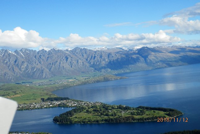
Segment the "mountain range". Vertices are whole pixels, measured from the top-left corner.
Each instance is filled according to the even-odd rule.
[[[57,76],[72,76],[77,75],[97,72],[106,73],[110,73],[114,71],[118,72],[122,72],[139,71],[143,70],[159,68],[176,66],[192,64],[200,63],[200,47],[179,47],[155,47],[154,48],[144,47],[137,49],[132,49],[114,48],[95,50],[83,48],[75,48],[71,50],[62,50],[52,49],[47,51],[45,50],[39,50],[39,51],[28,49],[23,49],[12,51],[5,49],[0,49],[0,82],[2,83],[15,82],[23,80],[32,79],[42,79],[51,78]]]

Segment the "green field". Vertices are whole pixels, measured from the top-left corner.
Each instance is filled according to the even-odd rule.
[[[0,86],[0,95],[7,98],[17,101],[19,104],[26,103],[38,102],[41,101],[41,98],[53,97],[56,95],[54,95],[50,92],[49,92],[50,90],[38,87],[22,85],[12,84],[5,84]]]
[[[36,103],[41,101],[41,98],[56,97],[56,95],[52,94],[52,91],[56,91],[55,90],[67,88],[73,86],[91,83],[106,81],[120,79],[124,77],[120,77],[112,75],[107,75],[105,76],[97,76],[93,77],[89,76],[85,76],[72,78],[61,78],[61,77],[43,80],[26,81],[13,84],[1,84],[0,87],[0,96],[2,96],[16,101],[20,104],[25,103],[31,103],[36,102]]]

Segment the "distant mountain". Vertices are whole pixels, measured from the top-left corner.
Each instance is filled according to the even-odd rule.
[[[12,52],[8,50],[2,49],[0,51],[0,82],[14,82],[22,80],[31,79],[41,79],[50,78],[56,76],[71,76],[89,73],[94,72],[104,72],[108,73],[113,70],[117,71],[119,70],[132,71],[136,71],[150,69],[183,65],[191,64],[200,63],[200,47],[157,47],[153,48],[143,47],[136,50],[132,49],[112,48],[93,50],[88,49],[84,48],[75,48],[72,50],[58,50],[52,49],[48,51],[44,50],[37,51],[28,49],[23,49]]]

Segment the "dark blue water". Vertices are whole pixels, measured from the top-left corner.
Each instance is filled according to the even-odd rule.
[[[84,134],[88,133],[103,134],[101,133],[108,134],[116,133],[114,134],[152,133],[157,134],[170,131],[187,130],[200,129],[200,64],[184,66],[168,68],[132,73],[123,74],[120,76],[126,76],[127,79],[91,84],[73,87],[66,89],[53,92],[59,96],[63,96],[81,100],[90,101],[97,101],[104,102],[110,104],[120,104],[132,106],[136,107],[141,105],[144,106],[168,107],[177,109],[185,113],[182,117],[186,117],[189,119],[187,123],[185,122],[173,122],[159,123],[155,122],[139,123],[104,124],[82,125],[78,124],[74,125],[57,125],[52,122],[52,118],[56,115],[58,115],[69,109],[65,108],[65,109],[60,108],[25,111],[17,111],[14,121],[12,125],[11,131],[22,131],[37,132],[41,131],[50,132],[54,134]]]

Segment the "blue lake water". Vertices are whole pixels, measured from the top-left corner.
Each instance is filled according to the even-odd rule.
[[[53,92],[59,96],[71,97],[70,98],[88,101],[98,101],[110,104],[121,104],[136,107],[141,105],[143,106],[166,107],[178,109],[184,113],[183,117],[187,117],[189,122],[170,122],[172,123],[167,122],[157,123],[158,122],[135,123],[104,124],[86,124],[82,125],[78,124],[72,125],[58,125],[53,123],[52,120],[53,117],[71,109],[69,108],[56,108],[36,110],[24,111],[17,111],[14,121],[10,131],[49,132],[56,134],[85,134],[89,133],[102,134],[113,134],[111,133],[120,134],[132,134],[134,133],[139,134],[148,133],[157,134],[170,131],[187,130],[200,129],[200,64],[193,65],[183,66],[153,70],[122,74],[119,76],[125,76],[128,78],[119,80],[90,84],[72,87],[67,89],[59,90]]]

